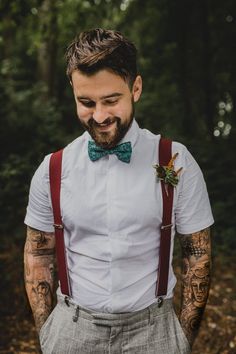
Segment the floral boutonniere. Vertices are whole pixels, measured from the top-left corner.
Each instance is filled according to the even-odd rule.
[[[178,153],[176,153],[171,159],[168,164],[167,166],[161,166],[157,164],[152,166],[156,169],[156,174],[159,180],[163,180],[166,185],[171,185],[174,187],[176,187],[179,181],[179,177],[178,176],[182,169],[182,167],[180,168],[176,171],[174,169],[174,162],[178,155]]]

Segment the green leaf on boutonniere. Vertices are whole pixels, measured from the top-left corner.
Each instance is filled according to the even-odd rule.
[[[180,168],[176,171],[174,169],[174,162],[178,155],[178,153],[176,153],[171,159],[168,164],[167,166],[162,166],[157,164],[152,166],[155,168],[156,172],[156,174],[159,180],[163,180],[166,185],[170,184],[171,185],[174,187],[176,187],[179,181],[179,174],[182,169],[182,167]]]

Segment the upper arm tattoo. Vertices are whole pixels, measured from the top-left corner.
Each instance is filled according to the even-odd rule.
[[[188,257],[192,256],[196,258],[197,259],[201,258],[204,255],[209,254],[210,250],[210,232],[209,228],[207,228],[203,230],[189,235],[180,235],[180,240],[184,257]]]
[[[211,250],[210,236],[210,232],[209,228],[208,228],[201,231],[194,233],[190,235],[180,235],[180,241],[182,249],[183,265],[183,281],[187,281],[187,285],[191,285],[191,280],[196,279],[201,280],[199,279],[205,280],[210,276]]]
[[[55,236],[54,232],[45,232],[34,229],[30,227],[27,227],[27,234],[26,245],[28,242],[29,249],[31,249],[34,256],[41,255],[43,254],[41,253],[52,253],[54,252],[55,244]]]
[[[50,269],[55,268],[52,264],[52,259],[54,259],[55,249],[55,234],[53,233],[45,232],[34,229],[30,227],[27,227],[27,236],[26,240],[24,254],[25,252],[25,276],[30,275],[30,268],[32,268],[32,265],[40,267],[45,267],[49,266]]]

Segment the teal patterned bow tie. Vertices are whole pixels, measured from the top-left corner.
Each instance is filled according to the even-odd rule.
[[[95,161],[106,155],[111,154],[116,154],[119,160],[128,163],[130,162],[132,150],[132,147],[130,142],[122,143],[111,149],[105,149],[96,145],[96,143],[92,141],[88,141],[88,152],[89,156],[92,161]]]

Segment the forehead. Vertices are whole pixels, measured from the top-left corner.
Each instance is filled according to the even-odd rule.
[[[74,92],[77,96],[85,96],[93,98],[97,98],[110,95],[114,93],[119,93],[123,95],[130,93],[129,87],[125,80],[118,75],[108,70],[101,70],[96,73],[91,75],[87,75],[77,70],[72,73],[72,84]]]
[[[207,282],[207,279],[203,278],[202,279],[194,278],[193,280],[192,278],[192,283],[200,283]]]

